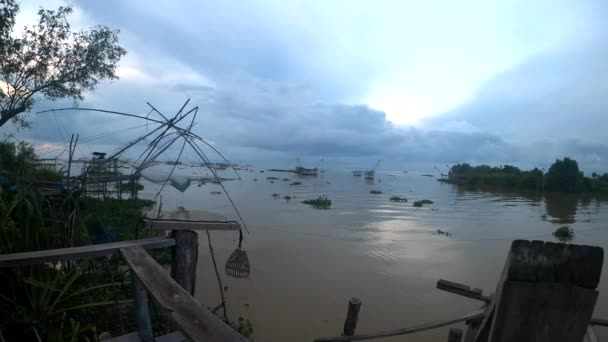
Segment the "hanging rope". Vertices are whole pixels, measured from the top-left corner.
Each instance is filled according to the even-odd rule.
[[[228,324],[229,324],[226,307],[226,303],[223,291],[223,287],[220,276],[217,266],[211,240],[210,234],[208,230],[206,230],[206,232],[208,239],[208,244],[216,276],[218,284],[221,300],[221,304],[219,304],[223,307],[223,311],[224,321]]]

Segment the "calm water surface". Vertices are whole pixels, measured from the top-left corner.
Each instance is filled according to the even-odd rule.
[[[232,320],[242,316],[252,320],[255,341],[310,341],[317,337],[334,336],[341,333],[349,297],[358,296],[363,302],[357,331],[362,333],[398,328],[431,321],[446,319],[481,307],[479,302],[436,290],[435,283],[442,278],[482,288],[486,294],[493,292],[512,239],[520,238],[556,241],[551,234],[559,226],[568,225],[576,232],[576,243],[606,247],[608,239],[607,203],[570,196],[537,197],[532,194],[465,191],[417,173],[378,172],[375,181],[367,181],[346,171],[327,171],[318,177],[296,178],[293,173],[239,171],[243,181],[224,182],[249,227],[243,245],[249,256],[253,271],[249,279],[227,278],[223,273],[224,262],[238,244],[238,232],[211,232],[213,245],[227,290],[228,313]],[[212,191],[222,191],[218,185],[208,183],[199,187],[194,182],[184,193],[170,187],[163,192],[164,209],[183,207],[195,216],[197,211],[211,211],[232,219],[237,218],[224,195],[212,195]],[[204,304],[212,307],[221,302],[207,244],[207,237],[200,234],[197,290],[196,295]],[[443,341],[447,335],[447,328],[382,341]],[[608,280],[604,269],[596,315],[608,317]],[[299,202],[325,194],[333,201],[330,210],[317,210]],[[429,198],[435,204],[414,209],[412,201]],[[160,186],[146,181],[144,194],[152,195]],[[408,198],[408,203],[394,203],[388,200],[393,194]],[[185,175],[199,172],[186,167],[175,171]],[[438,229],[452,233],[450,237],[436,234]],[[600,337],[608,338],[608,332],[600,329]],[[380,195],[369,194],[371,189],[383,191]],[[300,181],[302,185],[290,186],[292,180]],[[286,194],[292,197],[290,203],[283,199]],[[281,193],[280,198],[273,198],[272,193]],[[221,176],[234,176],[225,170]],[[266,177],[279,177],[272,183]]]

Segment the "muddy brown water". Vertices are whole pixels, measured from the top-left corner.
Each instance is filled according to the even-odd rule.
[[[228,315],[233,320],[244,317],[252,321],[254,341],[311,341],[315,338],[340,335],[349,297],[359,297],[362,303],[357,331],[363,333],[399,328],[427,322],[448,319],[481,307],[479,302],[440,291],[435,288],[436,281],[443,278],[481,288],[488,294],[494,291],[511,241],[518,238],[556,241],[551,232],[566,224],[576,232],[575,243],[608,247],[608,203],[589,198],[562,195],[544,196],[512,192],[468,191],[416,173],[378,172],[375,182],[356,177],[345,171],[327,171],[316,177],[296,178],[293,173],[256,172],[240,171],[242,180],[223,183],[237,205],[249,229],[243,244],[252,266],[250,279],[227,278],[223,272],[224,262],[238,244],[238,232],[215,231],[211,233],[228,303]],[[237,218],[219,185],[207,183],[199,187],[194,182],[184,193],[170,187],[163,192],[163,209],[183,207],[195,216],[198,211],[211,211],[232,219]],[[213,307],[220,302],[219,291],[208,250],[206,236],[201,234],[196,295],[203,304]],[[446,339],[448,327],[400,337],[381,339],[385,341],[442,341]],[[595,316],[608,317],[608,279],[604,268]],[[300,201],[325,195],[332,200],[331,210],[316,210]],[[429,198],[434,204],[418,208],[412,207],[412,201]],[[159,189],[157,184],[145,182],[144,194],[149,196]],[[393,203],[389,199],[393,194],[408,198],[408,203]],[[596,328],[601,338],[608,338],[608,328]],[[449,232],[451,236],[436,234],[438,230]],[[370,194],[369,190],[381,190],[381,195]],[[302,183],[296,186],[289,185],[294,179]],[[277,177],[273,184],[266,177]],[[285,195],[291,196],[291,202],[284,199]],[[185,168],[182,172],[197,172]]]

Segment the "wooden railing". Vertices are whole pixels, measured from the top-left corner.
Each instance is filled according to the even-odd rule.
[[[131,270],[135,293],[135,312],[138,331],[108,340],[116,342],[123,341],[165,342],[186,341],[246,341],[246,339],[203,306],[193,297],[195,286],[198,251],[198,234],[193,230],[232,230],[241,228],[237,223],[207,222],[191,222],[156,220],[146,220],[146,225],[151,228],[172,230],[172,238],[152,238],[69,248],[0,255],[0,268],[15,267],[51,262],[88,258],[120,253]],[[148,305],[148,297],[153,299],[167,314],[177,331],[154,339]],[[149,255],[146,249],[164,248],[162,247],[173,247],[173,257],[170,274]],[[176,226],[175,230],[171,229],[172,225]]]

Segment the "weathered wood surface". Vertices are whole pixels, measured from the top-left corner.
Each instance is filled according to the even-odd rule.
[[[449,331],[448,338],[447,342],[460,342],[462,341],[463,333],[462,329],[456,328],[451,328]]]
[[[198,233],[191,231],[174,231],[173,234],[176,244],[173,253],[173,257],[171,269],[171,277],[189,293],[193,296],[196,286],[196,268],[198,257]]]
[[[564,283],[590,289],[596,289],[600,281],[601,272],[603,261],[603,249],[599,247],[580,245],[555,243],[539,241],[515,240],[512,244],[507,262],[508,266],[506,278],[511,281]]]
[[[599,342],[599,340],[592,326],[588,326],[586,335],[587,339],[588,342]]]
[[[237,222],[204,222],[190,221],[154,219],[144,219],[145,227],[149,229],[168,230],[188,230],[192,231],[201,230],[239,230],[242,226]]]
[[[608,319],[594,318],[592,318],[589,325],[598,326],[608,327]]]
[[[168,316],[183,335],[191,341],[246,341],[246,339],[205,308],[174,280],[166,272],[142,247],[120,249],[121,253],[134,273],[148,291],[151,297],[166,311]]]
[[[347,337],[347,336],[332,337],[326,338],[319,338],[314,341],[317,342],[341,342],[372,339],[383,338],[402,335],[420,332],[454,324],[465,321],[481,317],[485,314],[482,308],[481,310],[477,310],[454,319],[438,322],[429,323],[418,325],[412,327],[404,328],[382,332],[356,335]]]
[[[100,341],[107,342],[140,342],[142,341],[138,333],[137,332],[133,332],[128,334],[127,334],[108,339],[104,340]]]
[[[126,248],[139,246],[148,249],[167,247],[175,245],[175,240],[171,238],[162,238],[156,237],[147,239],[124,241],[118,242],[67,248],[46,250],[30,252],[7,254],[0,255],[0,267],[9,267],[22,266],[64,260],[71,260],[81,258],[86,258],[97,257],[106,255],[116,253],[122,248]]]
[[[149,309],[148,299],[148,295],[144,287],[139,280],[136,275],[132,273],[132,281],[134,286],[135,308],[135,314],[138,331],[139,336],[142,342],[153,342],[153,332]]]
[[[441,279],[436,284],[437,289],[474,299],[486,302],[487,304],[490,300],[490,297],[483,295],[481,289],[472,289],[466,285]]]
[[[599,282],[603,260],[603,250],[598,247],[560,244],[537,241],[516,240],[512,244],[496,294],[496,307],[493,317],[488,342],[518,342],[535,341],[578,342],[582,341],[586,333],[597,298],[598,293],[595,289]],[[477,342],[486,341],[478,338]]]
[[[349,299],[347,314],[344,325],[343,332],[342,336],[353,336],[355,332],[357,324],[359,312],[361,307],[361,302],[359,298],[353,297]]]
[[[188,339],[183,336],[179,331],[177,331],[161,336],[157,337],[154,342],[188,342]]]
[[[176,331],[177,332],[172,332],[168,334],[157,337],[154,340],[154,342],[188,342],[189,340],[183,336],[180,332]],[[100,341],[107,342],[141,342],[142,340],[138,332],[133,332],[131,333]]]

